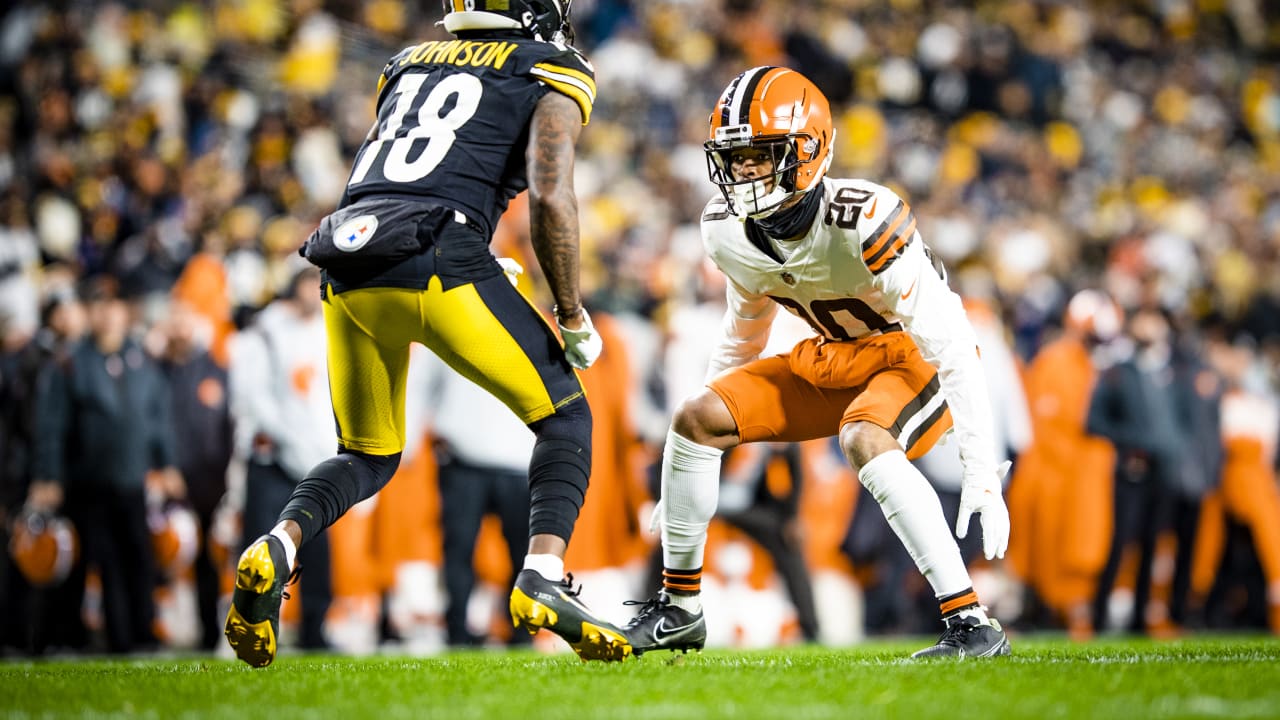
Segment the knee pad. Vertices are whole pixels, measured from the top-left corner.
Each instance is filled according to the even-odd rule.
[[[337,458],[349,456],[356,471],[359,488],[359,496],[357,502],[368,498],[383,488],[391,479],[398,468],[402,453],[397,453],[393,455],[374,455],[348,450],[341,450]]]
[[[401,454],[382,456],[341,449],[339,454],[320,463],[297,485],[279,520],[293,519],[302,529],[303,543],[323,531],[357,503],[372,496],[389,482],[399,465]]]

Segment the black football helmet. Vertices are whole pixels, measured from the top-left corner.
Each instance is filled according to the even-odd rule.
[[[442,0],[444,12],[443,26],[450,33],[473,30],[513,29],[522,31],[536,40],[572,44],[574,37],[569,21],[571,0]]]

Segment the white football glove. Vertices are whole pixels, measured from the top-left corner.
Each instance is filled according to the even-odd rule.
[[[514,259],[506,257],[497,257],[497,261],[513,287],[518,286],[518,276],[523,274],[523,268],[519,262]]]
[[[973,475],[966,472],[963,481],[959,510],[955,532],[957,537],[962,539],[966,537],[971,515],[977,513],[981,515],[984,554],[987,559],[1003,558],[1008,546],[1010,531],[1010,518],[1002,494],[1002,482],[1012,463],[1006,460],[997,470],[993,477]]]
[[[560,332],[564,340],[564,349],[567,359],[574,368],[584,370],[590,367],[599,356],[602,350],[602,340],[594,328],[587,311],[583,307],[582,312],[582,326],[575,330],[567,329],[557,321]]]

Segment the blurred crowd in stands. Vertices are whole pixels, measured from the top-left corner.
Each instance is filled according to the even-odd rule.
[[[902,192],[979,328],[1003,444],[1015,462],[1007,492],[1014,527],[1008,558],[992,565],[966,545],[980,597],[1015,630],[1062,630],[1081,640],[1111,630],[1170,636],[1199,628],[1280,628],[1280,497],[1275,466],[1280,419],[1280,13],[1263,0],[980,1],[908,0],[574,0],[577,44],[595,64],[600,95],[577,159],[585,289],[607,350],[584,377],[595,416],[595,474],[567,561],[592,608],[615,608],[656,588],[648,523],[658,456],[673,404],[701,380],[723,305],[723,282],[703,258],[697,220],[712,192],[701,147],[714,97],[737,72],[759,64],[787,65],[809,76],[831,98],[838,134],[832,177],[867,177]],[[232,557],[270,520],[298,471],[331,452],[317,278],[295,250],[340,197],[352,156],[371,124],[377,75],[387,57],[410,43],[445,37],[434,0],[13,1],[0,15],[0,536],[10,549],[0,567],[0,646],[5,654],[219,647]],[[411,442],[395,481],[329,530],[329,547],[309,558],[285,616],[294,645],[356,653],[520,642],[504,617],[507,582],[522,539],[521,433],[442,368],[422,361],[410,396]],[[832,443],[740,448],[728,456],[704,582],[711,644],[750,647],[801,641],[850,644],[871,633],[933,633],[933,599]],[[523,262],[520,288],[548,309],[518,197],[494,239],[495,252]],[[954,448],[940,447],[922,465],[953,514],[958,490]],[[807,331],[786,317],[774,332],[777,348]]]

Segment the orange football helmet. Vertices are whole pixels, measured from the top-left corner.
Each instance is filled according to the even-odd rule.
[[[750,69],[737,76],[722,93],[710,117],[710,137],[704,144],[711,180],[721,188],[733,214],[758,218],[770,215],[789,199],[818,185],[830,166],[835,133],[828,101],[819,89],[803,75],[785,68],[763,66]],[[734,153],[748,147],[765,152],[772,159],[773,169],[771,178],[738,179],[733,172]]]
[[[19,570],[33,587],[47,587],[60,584],[68,577],[78,557],[78,536],[72,523],[63,516],[48,513],[26,510],[19,515],[13,524],[9,547],[9,552]]]
[[[156,566],[163,576],[169,578],[179,577],[192,566],[199,548],[200,530],[198,518],[190,508],[176,502],[168,502],[162,506],[149,510],[148,521]]]

